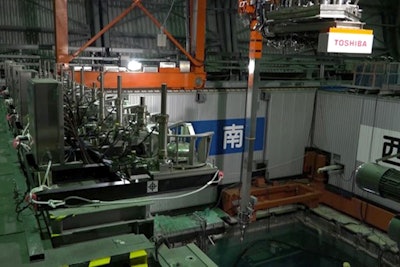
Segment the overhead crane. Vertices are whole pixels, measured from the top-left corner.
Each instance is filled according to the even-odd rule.
[[[361,20],[361,11],[356,2],[339,0],[312,1],[308,0],[238,0],[238,13],[248,21],[249,31],[249,50],[248,83],[246,94],[246,111],[245,148],[242,159],[240,198],[238,210],[238,220],[241,227],[241,239],[243,240],[246,227],[252,219],[257,208],[283,205],[289,203],[313,203],[319,193],[297,188],[297,190],[302,191],[302,196],[293,197],[291,191],[286,187],[271,189],[276,192],[278,191],[287,196],[280,199],[269,199],[262,201],[263,197],[252,191],[253,157],[256,126],[256,115],[259,92],[259,61],[262,56],[263,38],[283,38],[291,35],[295,37],[306,34],[312,34],[310,38],[318,39],[318,51],[326,53],[355,53],[368,54],[372,52],[373,31],[364,29],[364,24]],[[227,194],[226,199],[232,202],[232,195]],[[271,194],[271,190],[266,190],[264,194]],[[226,205],[230,207],[230,203]]]

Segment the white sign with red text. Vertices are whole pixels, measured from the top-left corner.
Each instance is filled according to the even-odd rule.
[[[373,40],[373,36],[372,31],[359,30],[360,32],[359,34],[356,29],[352,31],[346,30],[348,31],[339,32],[341,31],[333,32],[321,33],[319,36],[318,48],[318,52],[337,53],[369,54],[373,53],[372,52]]]

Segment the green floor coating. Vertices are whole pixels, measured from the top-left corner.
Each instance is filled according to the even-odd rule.
[[[214,227],[223,226],[223,222],[220,218],[227,215],[225,213],[221,212],[217,209],[213,210],[207,209],[206,210],[193,213],[194,214],[187,214],[173,217],[169,216],[161,215],[155,216],[155,232],[162,235],[169,235],[180,234],[186,231],[191,230],[197,229],[201,228],[202,221],[206,222],[209,227]]]
[[[23,221],[23,217],[28,215],[21,214],[17,217],[16,208],[16,203],[17,199],[21,199],[26,191],[26,187],[23,174],[19,166],[17,155],[12,145],[13,136],[10,133],[5,117],[5,108],[2,102],[0,105],[0,112],[2,119],[0,121],[0,203],[0,258],[2,263],[9,262],[13,264],[8,266],[17,266],[29,262],[28,251],[26,245],[26,239]],[[29,218],[34,220],[34,216]]]

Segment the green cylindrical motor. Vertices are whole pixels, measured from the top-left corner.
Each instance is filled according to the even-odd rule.
[[[364,163],[357,169],[356,176],[356,182],[359,187],[364,190],[395,201],[400,201],[400,172],[392,168],[382,166],[375,163]]]
[[[393,240],[400,244],[400,215],[395,215],[391,220],[389,224],[388,231],[388,236]]]
[[[189,143],[183,142],[169,142],[167,146],[168,156],[172,158],[175,162],[178,162],[187,161],[189,154],[190,148]]]

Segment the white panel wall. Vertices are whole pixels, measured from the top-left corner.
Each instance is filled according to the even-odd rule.
[[[308,140],[310,136],[315,93],[316,89],[305,89],[303,90],[284,90],[270,91],[270,99],[268,105],[267,142],[265,154],[268,161],[268,170],[270,179],[292,176],[302,174],[304,153],[305,149],[308,145]]]
[[[364,191],[357,187],[355,180],[355,172],[358,166],[365,162],[373,162],[382,155],[382,146],[385,141],[383,137],[385,135],[396,137],[400,137],[400,122],[397,115],[400,114],[400,101],[396,98],[373,95],[354,95],[342,93],[319,91],[317,99],[314,139],[314,146],[331,153],[332,157],[336,157],[331,163],[342,163],[345,167],[343,174],[333,174],[329,176],[329,183],[335,186],[382,205],[395,210],[400,211],[399,204]],[[393,165],[385,165],[390,167],[400,169],[400,168]]]

